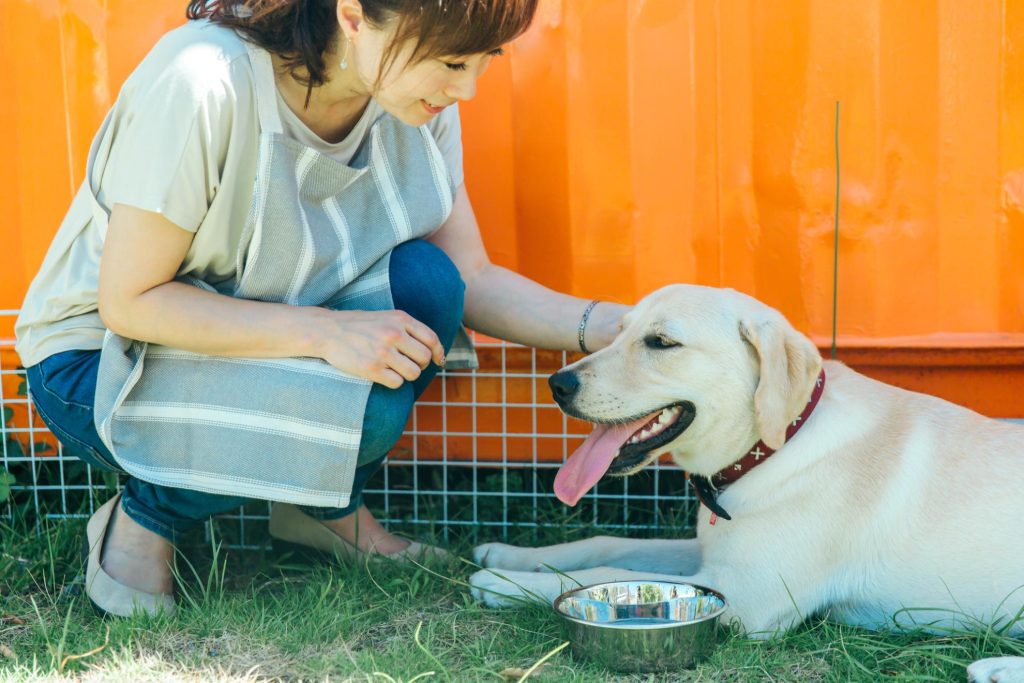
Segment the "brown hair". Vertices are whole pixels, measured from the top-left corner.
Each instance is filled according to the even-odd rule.
[[[377,29],[392,20],[397,20],[394,38],[385,51],[378,79],[393,63],[401,46],[409,40],[414,40],[413,62],[444,56],[461,56],[491,52],[524,32],[532,20],[538,0],[361,0],[364,16]],[[323,56],[336,39],[339,28],[336,17],[337,0],[190,0],[186,14],[189,20],[207,18],[215,23],[233,28],[249,41],[282,57],[292,76],[308,88],[307,101],[313,88],[326,82],[326,68]]]

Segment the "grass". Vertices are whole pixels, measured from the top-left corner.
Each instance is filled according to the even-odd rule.
[[[358,567],[302,565],[269,552],[225,551],[215,543],[188,548],[180,587],[178,614],[172,618],[99,619],[93,612],[76,581],[81,569],[77,553],[82,522],[43,523],[37,531],[18,524],[0,527],[0,681],[375,681],[515,681],[525,676],[531,681],[962,681],[966,663],[983,656],[1024,654],[1024,644],[991,631],[968,635],[936,636],[877,634],[818,620],[772,642],[754,642],[730,633],[708,661],[690,671],[632,675],[616,674],[574,659],[563,645],[558,624],[543,606],[496,612],[473,603],[463,583],[474,568],[463,562],[434,570],[379,563]],[[562,540],[567,532],[553,524],[548,541]]]

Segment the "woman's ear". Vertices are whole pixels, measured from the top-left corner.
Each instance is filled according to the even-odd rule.
[[[360,0],[338,0],[336,13],[338,22],[342,33],[347,41],[352,41],[362,29],[365,23],[365,19],[362,6]]]
[[[745,320],[740,322],[740,334],[755,350],[759,358],[760,374],[754,397],[755,419],[761,439],[770,448],[777,450],[785,443],[787,427],[803,410],[812,392],[821,368],[822,360],[817,347],[783,320]]]

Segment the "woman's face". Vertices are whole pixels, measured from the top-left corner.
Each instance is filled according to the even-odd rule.
[[[414,62],[410,61],[414,46],[410,43],[401,46],[391,64],[381,75],[381,65],[392,34],[388,26],[376,28],[364,22],[358,32],[349,39],[347,60],[367,89],[383,109],[408,125],[418,126],[426,123],[448,106],[462,100],[469,100],[475,95],[477,79],[483,74],[491,60],[500,50],[491,53],[447,58],[432,58]]]

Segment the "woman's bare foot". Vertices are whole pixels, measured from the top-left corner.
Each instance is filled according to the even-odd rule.
[[[357,511],[342,518],[333,520],[322,520],[323,524],[340,537],[363,552],[389,555],[397,553],[407,548],[410,542],[390,533],[374,518],[372,514],[365,506],[360,506]]]
[[[143,527],[129,517],[118,504],[108,526],[101,556],[101,566],[106,573],[122,584],[147,593],[172,593],[173,579],[170,567],[173,561],[174,547],[163,537]]]

